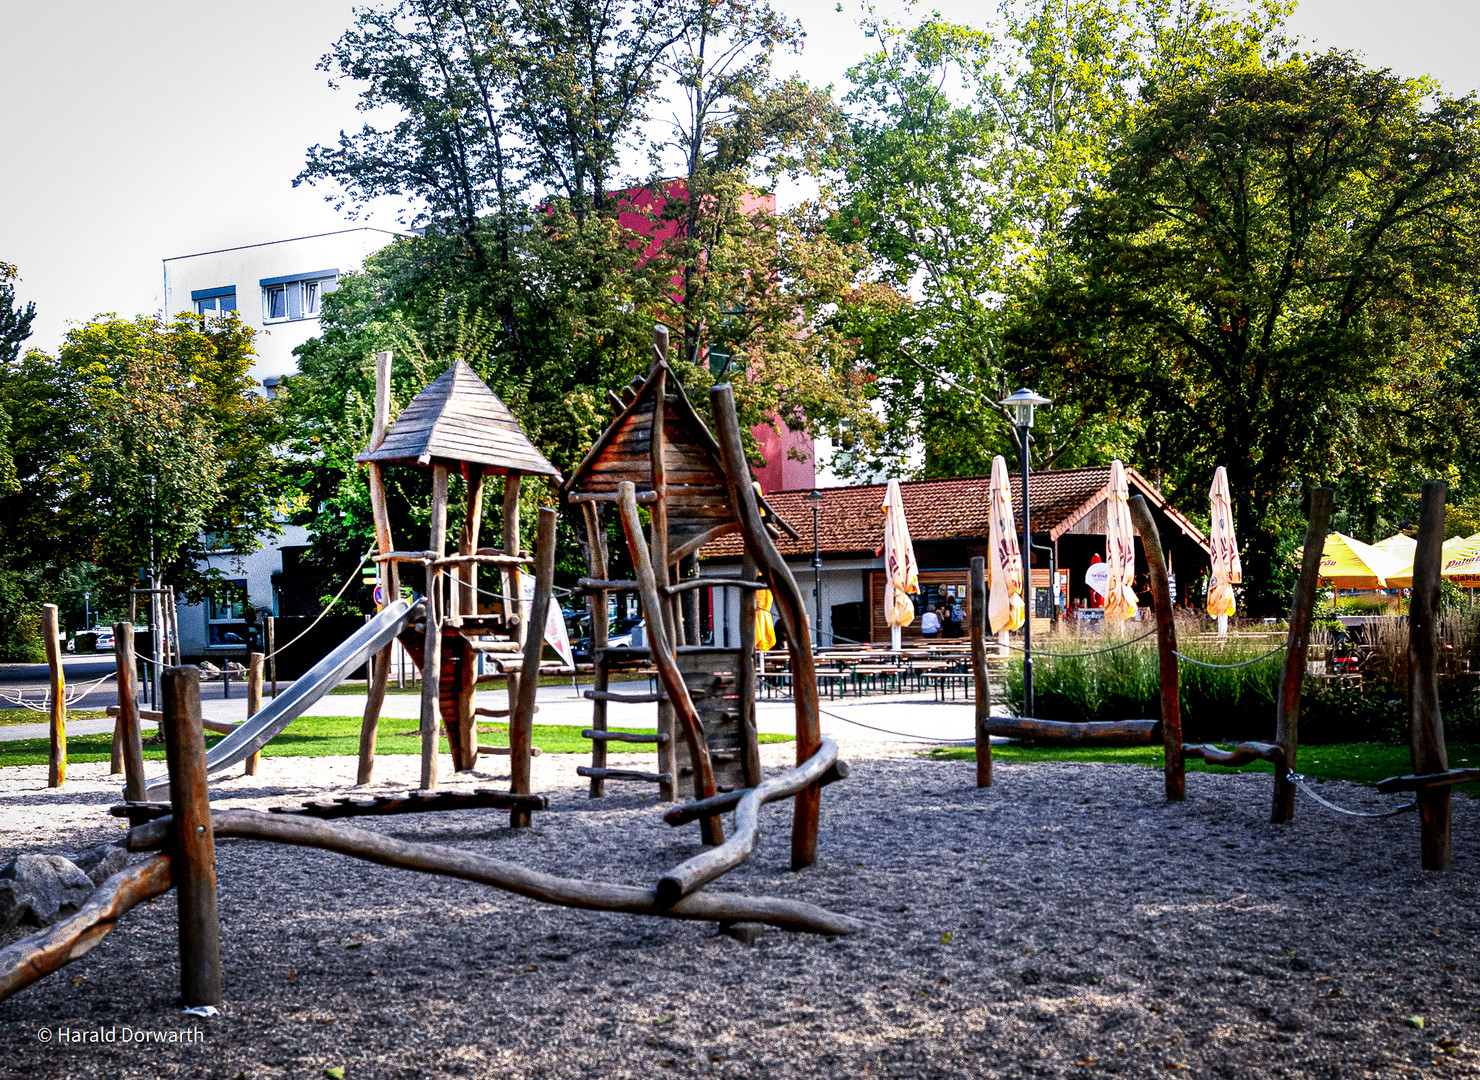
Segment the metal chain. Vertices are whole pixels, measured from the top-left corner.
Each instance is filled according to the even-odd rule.
[[[902,733],[866,724],[840,715],[826,709],[819,708],[819,712],[840,721],[874,731],[894,736],[909,741],[917,742],[940,746],[957,746],[962,747],[975,745],[975,740],[945,740],[929,739],[918,735]]]
[[[1292,769],[1287,769],[1286,780],[1318,802],[1335,811],[1350,816],[1364,818],[1385,818],[1408,812],[1417,809],[1418,804],[1416,800],[1402,805],[1392,811],[1378,812],[1364,812],[1351,810],[1337,805],[1324,798],[1305,785],[1306,778]]]
[[[1228,670],[1252,665],[1268,659],[1288,647],[1288,643],[1284,642],[1266,653],[1252,659],[1240,662],[1228,664],[1217,664],[1197,659],[1175,650],[1174,655],[1192,664],[1208,668]]]
[[[1141,636],[1101,649],[1077,653],[1068,653],[1046,652],[1039,650],[1031,650],[1033,657],[1064,658],[1075,658],[1086,657],[1113,652],[1144,640],[1158,632],[1153,628]],[[1004,646],[1011,650],[1019,652],[1028,652],[1023,648],[1009,643]]]

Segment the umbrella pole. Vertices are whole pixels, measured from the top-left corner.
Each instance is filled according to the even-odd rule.
[[[1220,638],[1226,638],[1228,627],[1228,618],[1226,614],[1221,614],[1216,617],[1217,627],[1217,633]]]
[[[891,626],[890,630],[891,636],[891,649],[898,652],[902,646],[902,628],[898,626]]]

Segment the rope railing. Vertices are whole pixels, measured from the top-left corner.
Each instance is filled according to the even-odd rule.
[[[999,641],[995,643],[1017,652],[1030,653],[1036,658],[1042,657],[1049,658],[1081,658],[1110,653],[1116,651],[1145,640],[1157,633],[1154,628],[1139,636],[1101,649],[1083,652],[1069,653],[1049,652],[1038,649],[1029,650],[1019,646]]]
[[[1173,654],[1183,660],[1198,666],[1215,669],[1229,670],[1253,665],[1269,659],[1287,648],[1289,643],[1282,643],[1265,653],[1251,659],[1234,663],[1224,664],[1214,663],[1198,659],[1175,650]]]
[[[1292,769],[1287,769],[1286,780],[1315,800],[1330,809],[1348,816],[1371,819],[1384,818],[1416,810],[1419,806],[1416,800],[1409,802],[1389,811],[1377,812],[1369,812],[1357,811],[1342,807],[1321,796],[1304,783],[1309,778],[1297,773]]]

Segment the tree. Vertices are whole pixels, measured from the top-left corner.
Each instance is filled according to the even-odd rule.
[[[1380,484],[1382,470],[1442,459],[1453,419],[1440,405],[1447,364],[1474,329],[1472,285],[1480,271],[1480,116],[1473,101],[1444,98],[1431,83],[1368,69],[1350,54],[1331,53],[1226,69],[1155,96],[1117,152],[1102,187],[1082,198],[1070,235],[1079,263],[1054,279],[1017,335],[1018,361],[1027,370],[1064,372],[1067,388],[1140,420],[1137,460],[1163,462],[1180,491],[1202,492],[1219,463],[1229,472],[1252,607],[1278,609],[1285,565],[1281,544],[1303,484],[1363,476]]]
[[[5,370],[0,380],[0,405],[10,412],[19,491],[0,500],[0,529],[39,583],[78,561],[96,565],[107,587],[121,591],[150,566],[192,598],[199,598],[213,578],[199,563],[210,550],[250,551],[273,531],[282,503],[277,476],[275,411],[249,380],[253,331],[231,316],[219,320],[184,314],[170,321],[154,315],[129,320],[106,316],[70,330],[55,358],[34,349]]]
[[[897,302],[842,313],[870,342],[878,399],[894,435],[885,445],[923,444],[925,475],[985,473],[995,453],[1015,450],[1016,434],[995,402],[1031,377],[1004,354],[1003,337],[1018,311],[1054,272],[1066,273],[1076,256],[1065,237],[1077,200],[1104,178],[1113,144],[1131,128],[1143,91],[1163,91],[1198,73],[1281,47],[1287,3],[1265,2],[1248,11],[1213,2],[1156,0],[1003,0],[992,25],[980,29],[932,19],[907,27],[869,13],[863,25],[878,47],[850,71],[852,152],[843,170],[834,234],[868,245],[874,280],[899,295]],[[1057,402],[1035,433],[1034,457],[1040,467],[1097,461],[1132,444],[1138,423],[1080,395],[1063,394],[1055,371],[1036,370],[1030,381]],[[881,462],[858,460],[865,472]]]

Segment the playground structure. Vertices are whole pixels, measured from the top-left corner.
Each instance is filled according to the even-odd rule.
[[[589,575],[576,586],[588,595],[592,627],[593,688],[585,695],[593,701],[592,727],[582,733],[593,742],[592,764],[578,771],[590,779],[590,796],[602,797],[607,780],[657,783],[662,800],[673,802],[679,778],[692,775],[697,798],[757,785],[760,779],[755,713],[754,618],[743,615],[739,648],[704,647],[698,640],[697,588],[728,587],[740,590],[743,613],[752,610],[754,591],[771,586],[756,579],[757,561],[749,546],[740,580],[697,579],[697,550],[717,535],[745,531],[736,500],[732,498],[724,453],[667,367],[667,329],[656,328],[651,369],[612,397],[616,415],[561,490],[567,504],[580,510],[587,542]],[[646,617],[646,643],[639,648],[608,645],[610,597],[636,593]],[[612,581],[603,507],[614,504],[635,566],[645,557],[653,576],[651,597],[641,573],[632,581]],[[677,693],[666,676],[658,694],[625,693],[611,690],[611,673],[650,663],[679,673],[684,689]],[[608,732],[607,713],[610,702],[654,703],[659,713],[654,735]],[[659,769],[654,773],[607,768],[607,745],[610,741],[656,743]],[[649,508],[650,528],[648,538],[622,508],[621,484],[632,483],[635,503]],[[681,742],[675,717],[694,717],[705,738],[697,753],[686,719]],[[764,512],[763,527],[796,533],[755,494]]]
[[[1299,711],[1320,577],[1322,550],[1333,505],[1333,488],[1313,488],[1310,493],[1306,540],[1290,613],[1276,710],[1274,742],[1241,742],[1231,749],[1182,742],[1178,657],[1165,559],[1150,510],[1139,494],[1129,500],[1132,517],[1146,553],[1153,594],[1158,643],[1161,719],[1081,722],[990,716],[985,643],[985,566],[982,557],[972,559],[973,610],[971,636],[976,705],[975,730],[978,787],[991,786],[991,736],[996,735],[1050,745],[1142,746],[1162,740],[1167,801],[1185,800],[1185,761],[1190,758],[1232,768],[1266,760],[1275,766],[1271,821],[1277,825],[1293,819],[1296,788],[1302,779],[1297,772]],[[1446,492],[1443,482],[1423,484],[1409,617],[1409,720],[1413,773],[1379,781],[1379,792],[1413,791],[1421,825],[1421,858],[1424,869],[1449,870],[1451,865],[1450,791],[1454,785],[1480,779],[1480,769],[1449,769],[1438,692],[1438,646],[1436,629]]]
[[[562,878],[442,845],[410,843],[325,819],[492,806],[511,809],[511,827],[529,826],[529,812],[547,804],[528,793],[530,730],[553,566],[555,513],[541,510],[535,595],[528,620],[540,629],[519,639],[527,622],[509,600],[522,595],[512,581],[505,585],[503,612],[482,616],[476,606],[476,566],[491,563],[509,578],[532,559],[517,550],[517,469],[479,456],[466,440],[456,443],[469,477],[469,512],[456,556],[444,554],[448,457],[438,424],[477,394],[468,379],[497,401],[461,361],[424,391],[361,456],[370,463],[382,579],[398,592],[397,565],[416,561],[426,566],[427,594],[417,605],[399,597],[268,705],[206,752],[197,668],[173,666],[164,672],[160,719],[166,740],[167,775],[145,781],[136,708],[120,707],[126,777],[125,802],[112,811],[131,820],[128,850],[160,852],[145,863],[107,879],[77,914],[0,951],[0,1000],[91,950],[129,908],[174,888],[178,898],[182,1003],[188,1008],[214,1007],[221,1002],[221,961],[215,866],[215,839],[231,837],[321,848],[386,865],[480,882],[541,901],[572,907],[718,922],[725,931],[749,939],[760,924],[829,935],[855,933],[862,923],[803,902],[699,891],[744,861],[759,841],[759,809],[767,803],[794,797],[791,866],[797,870],[816,863],[821,787],[849,775],[833,741],[821,738],[808,628],[798,587],[771,540],[744,454],[729,386],[713,387],[710,403],[721,435],[711,436],[672,379],[660,349],[644,389],[635,389],[589,462],[646,406],[655,446],[649,488],[620,475],[584,500],[616,502],[637,580],[586,583],[604,611],[606,590],[633,589],[641,599],[670,726],[682,726],[696,799],[664,815],[671,827],[699,821],[705,849],[663,874],[652,889]],[[421,792],[363,802],[343,799],[268,812],[210,810],[208,775],[248,759],[360,663],[373,662],[360,762],[364,779],[386,679],[384,657],[392,638],[421,637],[423,770]],[[677,652],[679,583],[671,573],[678,560],[718,530],[741,532],[753,575],[724,585],[775,591],[796,671],[806,671],[810,690],[796,693],[797,767],[762,782],[751,713],[747,737],[741,709],[720,707],[706,730],[685,674],[723,701],[739,701],[738,658],[716,658],[711,650]],[[476,762],[472,659],[480,650],[511,656],[523,653],[516,682],[510,677],[511,792],[433,793],[438,713],[460,763]],[[379,465],[407,461],[433,465],[433,538],[425,552],[396,551],[391,542]],[[504,550],[478,549],[475,511],[483,470],[506,467]],[[704,474],[667,479],[668,434],[681,430],[698,440]],[[709,731],[719,740],[741,738],[748,752],[721,759],[727,791],[716,786]],[[652,549],[643,532],[638,503],[650,507]],[[734,811],[735,834],[725,839],[721,814]],[[667,540],[688,530],[692,533],[671,554]],[[672,424],[664,419],[676,401],[684,411]],[[147,801],[167,792],[169,804]],[[453,636],[464,644],[442,650]]]

